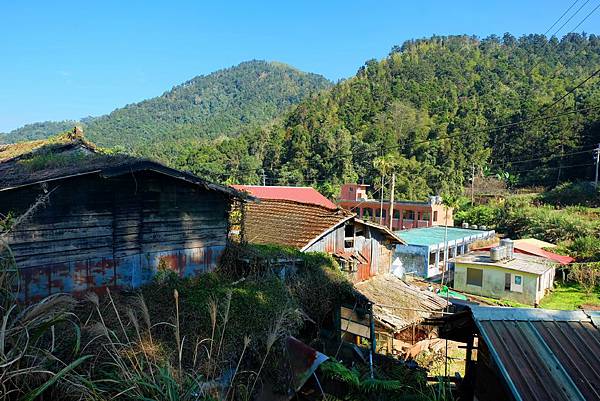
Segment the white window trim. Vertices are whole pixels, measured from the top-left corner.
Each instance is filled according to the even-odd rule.
[[[522,293],[523,291],[523,286],[524,276],[520,274],[511,274],[511,287],[510,291],[513,292],[517,292]],[[521,281],[521,283],[520,284],[516,284],[516,277],[520,277]]]

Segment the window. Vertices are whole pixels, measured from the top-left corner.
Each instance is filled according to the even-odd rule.
[[[431,216],[430,213],[431,212],[423,212],[422,211],[420,220],[427,221],[429,221]]]
[[[400,219],[400,210],[398,210],[394,209],[393,212],[393,218],[396,219]]]
[[[509,273],[505,273],[505,288],[504,286],[505,291],[510,291],[511,287],[511,274]]]
[[[415,212],[411,210],[404,210],[403,213],[403,220],[414,220],[415,218]]]
[[[367,219],[369,219],[373,217],[373,210],[370,208],[364,208],[363,211],[363,217]]]
[[[375,215],[378,219],[380,216],[380,212],[382,212],[381,214],[384,219],[386,218],[386,211],[385,209],[381,210],[382,209],[376,209],[375,211]]]
[[[347,224],[344,229],[345,230],[344,247],[347,248],[353,248],[354,246],[354,225],[350,224]]]
[[[433,214],[433,221],[436,222],[437,222],[438,218],[438,211],[434,211]]]
[[[483,270],[481,269],[467,268],[467,285],[470,285],[482,287],[483,275]]]
[[[523,290],[523,285],[522,281],[523,279],[521,275],[513,275],[513,283],[511,287],[511,291],[518,292],[522,292]]]
[[[429,265],[434,265],[436,262],[436,252],[430,252],[429,257]]]

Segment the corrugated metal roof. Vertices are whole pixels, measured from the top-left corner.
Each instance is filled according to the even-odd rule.
[[[446,228],[443,226],[432,226],[434,227],[419,228],[406,230],[396,231],[396,234],[408,244],[411,245],[427,246],[440,244],[445,242]],[[447,232],[447,240],[450,241],[460,240],[474,236],[483,237],[487,237],[494,234],[494,231],[487,231],[467,229],[452,227],[448,227]]]
[[[336,209],[339,207],[320,193],[315,189],[311,187],[272,186],[242,185],[231,185],[239,191],[246,191],[251,195],[259,199],[282,200],[288,200],[303,203],[319,205],[331,209]]]
[[[582,311],[553,311],[545,310],[471,306],[472,314],[483,340],[489,348],[492,358],[502,374],[516,400],[531,401],[554,400],[600,400],[600,329],[592,322],[592,316],[598,313],[586,313]]]

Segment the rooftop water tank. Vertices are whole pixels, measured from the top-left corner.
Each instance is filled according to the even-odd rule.
[[[481,225],[480,224],[479,229],[485,231],[487,230],[487,226],[483,225]]]
[[[502,250],[500,246],[498,246],[490,248],[490,258],[492,262],[497,262],[501,260],[502,260]]]
[[[514,243],[511,239],[507,238],[500,240],[500,246],[501,246],[505,247],[507,251],[506,253],[507,253],[506,257],[509,259],[513,259],[514,257]]]
[[[465,222],[463,222],[461,226],[463,229],[468,229],[469,227],[469,223]]]
[[[471,229],[476,230],[478,229],[478,226],[474,224],[470,226]]]

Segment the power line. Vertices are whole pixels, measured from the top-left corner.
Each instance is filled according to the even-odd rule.
[[[589,12],[579,24],[572,29],[572,31],[574,31],[590,16],[599,8],[600,8],[600,2],[594,9]]]
[[[543,107],[539,112],[541,113],[545,111],[547,109],[553,107],[557,104],[563,100],[569,95],[573,93],[573,92],[595,76],[600,73],[600,69],[598,69],[570,90],[558,99],[548,106]]]
[[[579,167],[593,166],[595,164],[593,163],[589,163],[585,164],[580,164],[564,166],[550,167],[539,167],[532,169],[528,169],[513,171],[513,173],[518,173],[534,171],[543,170],[548,170],[565,169]]]
[[[550,26],[544,34],[545,37],[551,29],[564,17],[579,0],[575,0],[569,7],[566,11],[564,11],[562,15]]]
[[[454,134],[451,134],[441,137],[427,139],[410,143],[411,146],[456,138],[475,133],[479,133],[492,131],[496,131],[501,129],[510,128],[532,122],[540,121],[549,119],[553,119],[560,116],[598,109],[600,109],[600,105],[592,107],[574,110],[570,110],[552,115],[547,115],[526,119],[511,123],[475,130],[471,130]],[[372,153],[376,153],[382,150],[392,150],[400,148],[407,144],[400,144],[380,148],[373,150],[368,150],[357,153],[335,155],[324,159],[334,159],[344,157],[360,155],[367,155]]]
[[[569,18],[565,21],[561,27],[556,30],[552,35],[553,36],[554,36],[569,22],[570,22],[573,17],[578,14],[581,9],[590,1],[588,0],[586,0]]]
[[[550,115],[544,115],[528,119],[525,119],[514,122],[476,130],[471,130],[447,135],[442,137],[432,138],[411,143],[410,146],[458,138],[469,134],[494,131],[502,129],[514,127],[532,122],[547,120],[551,120],[561,116],[580,113],[600,109],[600,105],[557,113]],[[333,155],[328,157],[322,158],[323,161],[339,159],[340,158],[351,157],[363,155],[376,154],[382,151],[398,149],[406,145],[404,144],[400,144],[390,146],[367,150],[359,152],[350,151],[350,153]],[[247,172],[256,172],[261,170],[261,168],[253,168],[249,169],[243,169],[237,170],[238,173]],[[274,179],[268,178],[269,181],[276,182],[287,181],[283,179]],[[315,180],[309,182],[325,182],[330,180]],[[301,181],[307,182],[305,179]]]
[[[497,166],[511,164],[517,164],[535,161],[552,159],[558,157],[562,157],[580,154],[589,153],[594,151],[595,149],[586,150],[575,152],[560,154],[555,154],[542,157],[535,158],[529,159],[508,161],[498,162],[500,163],[488,164],[491,166]]]

